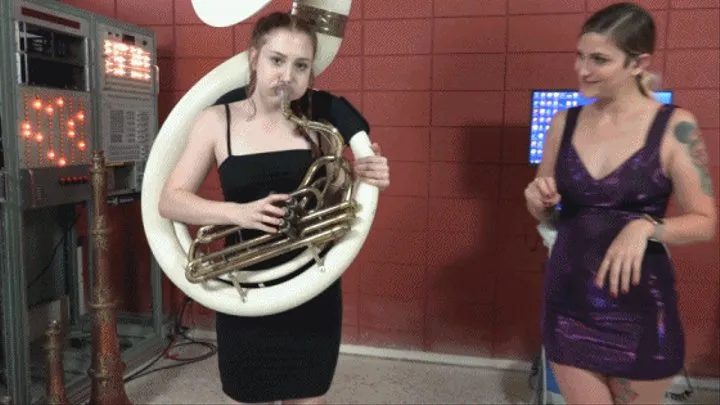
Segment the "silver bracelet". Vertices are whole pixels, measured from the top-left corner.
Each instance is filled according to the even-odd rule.
[[[664,222],[662,219],[653,217],[648,214],[643,214],[643,218],[651,222],[654,226],[654,230],[652,234],[649,239],[650,240],[660,242],[664,228]]]

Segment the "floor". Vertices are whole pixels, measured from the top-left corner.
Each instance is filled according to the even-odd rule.
[[[341,354],[335,380],[327,398],[329,404],[533,404],[533,395],[529,372],[503,370],[384,359]],[[125,389],[134,404],[233,404],[220,390],[216,361],[213,355],[201,361],[152,373],[128,382]],[[686,403],[699,404],[720,404],[720,391],[697,391]],[[172,351],[184,357],[201,355],[208,352],[205,347],[187,346]],[[162,360],[149,369],[177,364],[174,360]],[[668,400],[669,404],[682,403]]]

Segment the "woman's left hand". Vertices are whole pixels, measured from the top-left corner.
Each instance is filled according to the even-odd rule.
[[[381,191],[390,185],[389,175],[389,167],[387,162],[387,158],[381,155],[379,145],[376,143],[372,143],[372,148],[376,155],[357,159],[354,162],[354,173],[365,182],[377,186]]]
[[[595,281],[597,287],[602,288],[608,275],[609,290],[612,297],[617,297],[619,287],[621,287],[623,294],[627,294],[630,288],[631,279],[634,286],[640,284],[642,263],[647,247],[648,241],[654,230],[653,224],[642,218],[629,222],[615,238],[609,247],[598,271]]]

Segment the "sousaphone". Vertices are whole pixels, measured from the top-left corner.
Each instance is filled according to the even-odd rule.
[[[238,266],[225,266],[222,271],[208,271],[210,258],[223,260],[222,255],[208,256],[205,262],[195,249],[203,236],[202,230],[195,239],[191,238],[187,225],[160,217],[158,205],[161,192],[170,173],[174,168],[184,148],[193,118],[229,91],[247,86],[249,77],[249,63],[247,50],[221,64],[198,81],[179,101],[165,120],[152,146],[146,166],[141,194],[143,224],[150,248],[161,269],[171,282],[192,299],[210,309],[235,316],[261,316],[279,313],[303,304],[319,294],[335,282],[355,259],[368,235],[375,214],[378,197],[378,187],[353,179],[345,190],[347,194],[337,206],[328,208],[337,216],[323,222],[323,226],[332,225],[333,221],[341,225],[338,232],[315,244],[299,244],[302,253],[278,266],[261,270],[243,271],[243,265],[255,261],[251,249],[235,249],[226,256],[229,262],[239,251],[241,259]],[[351,0],[295,0],[291,12],[313,21],[318,33],[318,47],[313,71],[319,76],[334,59],[342,42],[345,24],[351,5]],[[212,0],[193,0],[192,4],[197,14],[206,24],[216,27],[230,26],[251,17],[268,4],[270,0],[240,1]],[[337,140],[347,139],[354,157],[359,158],[373,155],[370,139],[365,131],[340,136],[336,129],[329,124],[309,121],[286,111],[287,116],[297,124],[322,133]],[[318,215],[300,209],[294,230],[302,229],[302,218],[317,219]],[[341,160],[326,154],[317,158],[337,163],[336,168],[343,167]],[[272,282],[308,266],[307,270],[281,282]],[[238,288],[238,281],[261,286],[257,288]],[[313,246],[327,246],[321,259]],[[284,236],[296,241],[298,235],[285,231]],[[299,190],[311,188],[307,183],[298,185]],[[337,155],[337,148],[330,155]],[[194,263],[196,271],[191,273]]]

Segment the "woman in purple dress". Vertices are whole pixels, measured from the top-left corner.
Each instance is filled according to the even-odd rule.
[[[635,4],[619,3],[598,11],[585,22],[579,39],[575,67],[582,96],[596,100],[587,106],[571,108],[554,115],[547,136],[543,159],[536,177],[524,190],[529,212],[540,221],[552,221],[558,233],[547,264],[542,321],[542,342],[565,401],[572,404],[661,403],[673,377],[682,369],[684,361],[684,334],[678,312],[674,268],[664,245],[685,244],[713,239],[716,231],[717,210],[707,166],[707,153],[694,116],[680,107],[658,103],[650,92],[648,68],[655,45],[655,27],[651,15]],[[682,211],[678,216],[663,219],[671,195]]]

